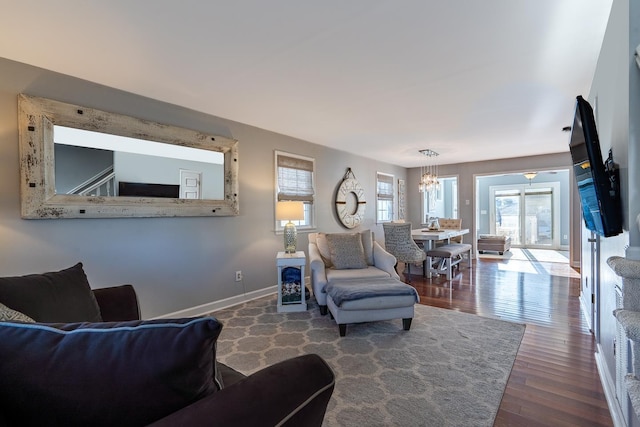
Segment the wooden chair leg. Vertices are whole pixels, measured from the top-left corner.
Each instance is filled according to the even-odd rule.
[[[344,337],[346,334],[347,325],[345,324],[339,324],[339,333],[340,337]]]

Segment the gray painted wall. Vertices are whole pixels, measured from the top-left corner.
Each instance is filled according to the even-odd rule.
[[[620,168],[622,198],[625,212],[628,208],[628,141],[629,60],[626,46],[629,45],[628,1],[614,1],[592,86],[588,99],[594,109],[601,148],[605,155],[612,147],[614,160]],[[587,258],[581,273],[582,280],[593,283],[595,289],[600,289],[598,305],[599,317],[597,323],[599,327],[598,345],[600,355],[604,361],[609,377],[615,380],[615,357],[614,353],[616,322],[612,312],[615,308],[615,285],[618,279],[605,262],[612,255],[624,256],[625,246],[628,242],[628,232],[618,236],[607,238],[598,238],[600,242],[600,253],[593,271]],[[587,241],[591,233],[584,228],[582,232],[584,248],[591,246]],[[624,215],[624,229],[628,230],[628,215]]]
[[[180,185],[180,169],[200,172],[202,175],[202,189],[201,194],[203,199],[224,200],[224,165],[201,162],[124,152],[114,152],[114,166],[116,185],[117,189],[120,181],[126,182]]]
[[[133,283],[138,292],[144,317],[154,317],[274,286],[276,282],[275,255],[283,247],[282,236],[274,233],[274,149],[316,158],[316,210],[318,231],[343,231],[336,218],[333,197],[347,167],[351,167],[364,189],[368,204],[361,229],[372,228],[378,241],[382,239],[382,227],[375,224],[376,171],[393,174],[396,179],[406,179],[406,169],[249,126],[11,61],[0,59],[0,165],[0,274],[5,276],[57,270],[82,261],[90,282],[95,288],[124,283]],[[18,93],[26,93],[234,138],[239,141],[240,216],[234,217],[85,219],[45,220],[24,220],[20,218],[17,112]],[[299,233],[298,247],[307,251],[307,234]],[[234,282],[235,270],[243,270],[243,282]]]
[[[55,168],[55,184],[56,192],[60,194],[64,194],[113,165],[113,152],[106,150],[59,144],[54,144]]]
[[[558,149],[566,151],[560,153],[522,158],[506,159],[500,159],[491,161],[475,162],[439,166],[439,175],[444,176],[458,176],[459,206],[460,216],[464,228],[470,228],[470,236],[463,241],[473,243],[475,251],[475,239],[471,237],[477,235],[480,225],[476,223],[476,198],[475,177],[529,171],[549,171],[569,168],[571,164],[571,159],[568,149],[568,135],[567,137],[567,145]],[[579,265],[580,247],[580,207],[575,195],[576,191],[575,185],[569,185],[568,194],[563,195],[569,199],[569,213],[570,244],[570,258],[573,265]],[[418,185],[420,174],[420,168],[413,168],[408,170],[407,181],[408,218],[413,224],[421,223],[421,196],[418,190]],[[570,172],[569,182],[573,183],[574,178]],[[575,242],[573,236],[578,236]]]
[[[638,129],[640,122],[640,74],[635,62],[634,51],[640,40],[640,0],[614,0],[602,48],[588,99],[594,108],[602,151],[605,155],[612,147],[614,160],[620,166],[621,188],[623,207],[624,232],[620,236],[599,239],[600,248],[593,267],[586,256],[581,273],[581,282],[592,282],[599,297],[596,309],[597,315],[596,324],[599,328],[598,345],[598,357],[604,366],[604,373],[610,383],[615,385],[615,344],[616,322],[612,312],[616,308],[615,285],[621,281],[605,263],[610,256],[625,256],[627,245],[640,249],[640,232],[635,222],[640,208],[640,200],[638,196],[638,184],[640,176],[637,166],[640,162],[640,133]],[[582,241],[587,248],[590,233],[583,229]],[[640,425],[635,418],[630,425]],[[639,259],[637,252],[633,258]]]

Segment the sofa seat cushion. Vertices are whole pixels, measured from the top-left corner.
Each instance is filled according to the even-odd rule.
[[[172,413],[215,391],[215,344],[222,326],[215,318],[204,318],[119,322],[55,324],[0,323],[0,375],[3,385],[0,389],[0,399],[3,403],[3,414],[10,425],[85,426],[136,426],[145,425]]]
[[[327,282],[331,283],[335,281],[355,279],[391,278],[391,276],[387,272],[372,266],[368,266],[367,268],[359,269],[343,269],[345,270],[329,269],[326,270]]]
[[[99,322],[103,320],[101,316],[100,309],[86,277],[82,263],[78,263],[72,267],[60,271],[12,277],[0,277],[0,302],[11,308],[28,316],[38,322],[58,322],[62,323],[83,322]]]

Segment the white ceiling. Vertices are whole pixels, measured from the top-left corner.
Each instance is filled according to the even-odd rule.
[[[417,151],[426,147],[437,151],[439,164],[525,156],[568,151],[568,136],[560,130],[571,123],[576,95],[588,95],[612,0],[269,0],[19,0],[0,0],[0,56],[324,145],[406,167],[422,166],[426,160]]]

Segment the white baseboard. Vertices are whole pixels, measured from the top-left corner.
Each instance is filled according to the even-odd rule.
[[[606,363],[602,356],[602,351],[599,344],[597,344],[598,350],[595,354],[595,358],[597,367],[603,388],[614,426],[617,427],[627,427],[627,424],[624,418],[622,410],[616,397],[615,380],[610,376],[606,367]]]
[[[581,294],[579,298],[580,305],[581,309],[581,313],[586,322],[588,327],[591,334],[594,335],[594,333],[591,316],[590,317],[591,307],[586,306]]]
[[[277,291],[277,286],[274,286],[250,292],[221,300],[208,303],[162,315],[152,318],[154,319],[171,318],[194,317],[205,315],[212,312],[236,305],[246,302],[269,295],[275,294]]]

